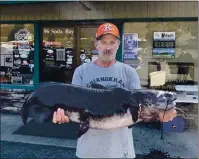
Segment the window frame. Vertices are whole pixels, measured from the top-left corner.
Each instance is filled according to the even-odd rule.
[[[38,86],[39,82],[39,64],[39,50],[40,40],[35,40],[35,39],[39,39],[40,33],[39,27],[39,23],[38,22],[28,21],[0,21],[0,24],[32,24],[34,28],[34,66],[33,80],[33,84],[6,84],[0,83],[0,89],[18,89],[33,90]]]

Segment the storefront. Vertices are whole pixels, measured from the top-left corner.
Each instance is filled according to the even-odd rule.
[[[60,21],[56,22],[50,21],[52,22],[39,22],[39,24],[34,23],[25,23],[17,22],[1,23],[1,68],[2,72],[1,81],[2,87],[21,87],[34,88],[38,83],[50,81],[59,82],[64,82],[71,83],[73,73],[75,68],[84,63],[92,60],[97,57],[97,51],[95,48],[95,41],[94,37],[97,28],[100,23],[96,21],[91,22],[83,21],[78,21],[70,22],[69,26],[67,22]]]
[[[198,22],[194,20],[189,21],[175,21],[153,22],[126,22],[123,27],[124,33],[136,33],[138,36],[137,40],[138,46],[133,54],[135,56],[124,56],[123,62],[130,64],[136,68],[140,78],[143,87],[173,91],[177,91],[178,95],[178,102],[185,102],[198,103],[198,37]]]
[[[98,25],[104,22],[113,22],[118,26],[122,37],[122,42],[117,55],[117,60],[128,64],[135,68],[139,74],[142,86],[146,88],[151,88],[167,90],[175,90],[179,89],[179,93],[182,97],[187,96],[195,103],[198,95],[197,90],[187,92],[188,86],[195,88],[198,84],[198,33],[197,2],[106,2],[102,3],[98,2],[85,2],[84,4],[92,10],[86,8],[78,3],[72,2],[46,3],[27,4],[4,4],[0,6],[1,11],[0,30],[1,53],[0,80],[2,89],[17,89],[34,90],[40,83],[51,81],[70,83],[75,68],[85,62],[89,62],[97,57],[97,51],[95,50],[94,39],[95,33]],[[129,34],[137,45],[132,47],[133,52],[128,53],[128,48],[125,47],[126,37],[127,39]],[[157,36],[161,36],[160,41],[158,43]],[[7,10],[13,10],[9,13]]]

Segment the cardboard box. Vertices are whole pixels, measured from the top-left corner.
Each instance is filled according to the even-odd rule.
[[[149,74],[150,78],[150,86],[160,86],[165,84],[166,80],[166,72],[164,71],[155,71],[157,72],[152,72]]]

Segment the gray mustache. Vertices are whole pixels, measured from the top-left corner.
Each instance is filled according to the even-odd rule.
[[[111,50],[107,50],[103,52],[106,54],[113,53]]]

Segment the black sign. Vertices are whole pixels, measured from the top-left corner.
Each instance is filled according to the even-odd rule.
[[[153,48],[175,48],[175,41],[153,41]]]

